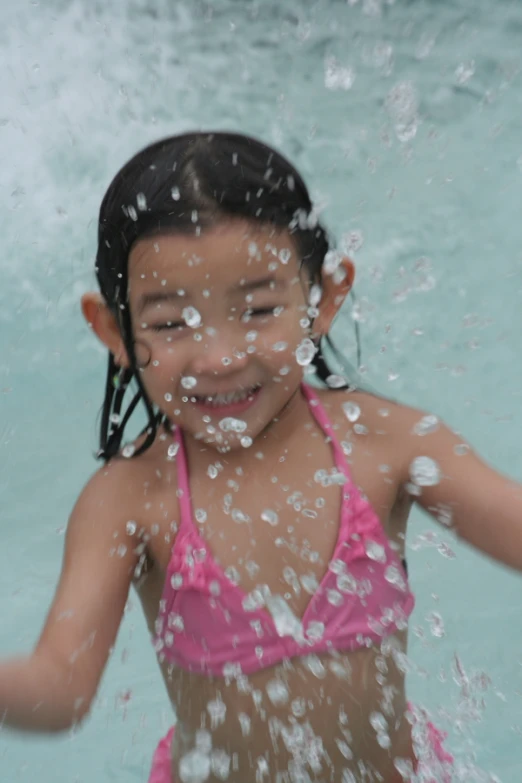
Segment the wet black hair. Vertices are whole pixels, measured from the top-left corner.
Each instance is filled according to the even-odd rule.
[[[322,266],[327,253],[334,249],[333,238],[316,218],[308,190],[300,174],[281,154],[260,141],[237,132],[189,132],[163,139],[141,150],[116,174],[103,199],[99,215],[96,274],[102,296],[117,320],[130,362],[129,368],[118,368],[113,353],[109,353],[105,395],[101,417],[99,457],[107,461],[119,453],[126,425],[139,402],[143,403],[148,419],[143,444],[130,455],[136,456],[149,448],[162,424],[169,425],[164,415],[156,410],[145,389],[137,360],[128,297],[128,258],[133,244],[139,239],[165,233],[193,234],[199,228],[210,227],[230,218],[243,219],[289,231],[311,282],[320,284]],[[323,354],[323,340],[345,366],[349,366],[327,336],[321,339],[313,361],[317,377],[324,385],[333,374]],[[132,381],[137,388],[125,414],[121,414],[124,397]],[[360,365],[360,342],[356,322],[357,364]]]

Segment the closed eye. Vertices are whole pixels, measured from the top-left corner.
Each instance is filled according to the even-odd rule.
[[[280,311],[283,309],[280,307],[268,307],[264,308],[260,308],[250,309],[245,312],[242,319],[248,320],[251,318],[269,316],[275,315],[276,311]]]
[[[176,322],[168,322],[159,324],[151,325],[151,329],[156,332],[159,332],[167,330],[178,330],[186,326],[186,323],[183,321]]]

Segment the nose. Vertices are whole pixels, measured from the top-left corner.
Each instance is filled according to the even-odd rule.
[[[244,368],[248,362],[248,356],[246,352],[246,346],[241,344],[244,340],[238,339],[237,330],[221,326],[219,329],[207,329],[202,334],[202,340],[194,342],[194,355],[191,363],[195,376],[208,375],[228,375]]]

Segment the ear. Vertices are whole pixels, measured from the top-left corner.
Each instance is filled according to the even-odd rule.
[[[314,321],[313,326],[313,338],[318,338],[328,333],[335,317],[340,309],[352,287],[355,276],[355,267],[352,261],[345,256],[333,274],[326,274],[323,268],[321,281],[322,291],[322,295],[318,307],[319,312]]]
[[[81,297],[81,307],[84,318],[102,343],[103,343],[114,356],[116,364],[125,368],[129,367],[129,359],[124,344],[119,326],[114,315],[107,306],[101,294],[94,292],[88,292]]]

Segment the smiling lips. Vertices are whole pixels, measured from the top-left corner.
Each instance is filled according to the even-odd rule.
[[[199,409],[208,412],[230,415],[240,413],[248,409],[257,399],[261,390],[261,385],[256,385],[247,389],[212,395],[204,396],[194,395],[195,404]]]

